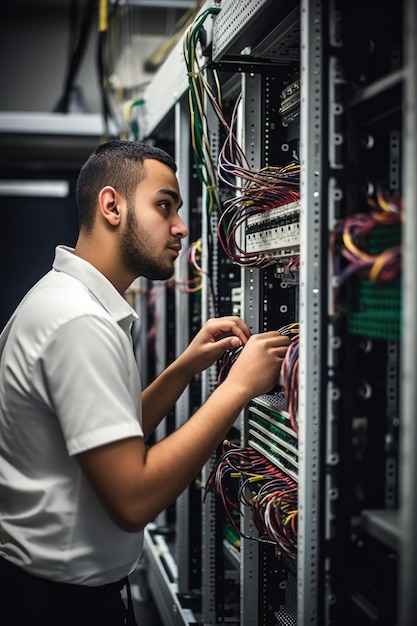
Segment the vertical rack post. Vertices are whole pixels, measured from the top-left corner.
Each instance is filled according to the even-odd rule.
[[[261,165],[261,134],[259,130],[262,126],[261,98],[259,96],[262,92],[262,77],[258,74],[251,74],[243,73],[242,78],[242,98],[243,110],[239,116],[239,125],[238,136],[251,169],[259,169]],[[261,573],[259,569],[259,548],[255,541],[241,539],[241,608],[241,624],[257,626],[258,622],[259,588],[259,577]],[[243,317],[253,334],[260,331],[260,283],[259,270],[249,268],[242,270],[242,303]],[[256,534],[253,522],[249,516],[245,515],[241,520],[242,533],[248,537]],[[242,445],[246,447],[248,439],[246,421],[243,417],[243,426],[241,434]]]
[[[190,203],[189,192],[190,188],[189,155],[190,148],[189,135],[189,116],[185,102],[182,98],[175,104],[175,157],[177,165],[177,174],[184,203],[183,216],[185,223],[189,223],[189,211]],[[178,575],[178,593],[189,592],[190,534],[189,487],[176,500],[176,544]],[[177,357],[184,351],[190,341],[189,330],[189,321],[190,315],[188,294],[176,288],[175,295],[176,319],[181,322],[176,325],[175,336],[176,345],[175,349]],[[177,429],[189,418],[190,410],[189,390],[187,388],[176,403],[175,423]],[[187,279],[188,268],[177,263],[175,270],[176,279]],[[185,250],[189,244],[187,237],[182,244]]]
[[[417,149],[417,116],[416,112],[417,84],[417,7],[413,0],[405,0],[404,25],[405,84],[404,89],[404,176],[403,183],[404,191],[405,225],[403,239],[403,313],[404,345],[402,361],[401,424],[401,439],[400,443],[401,463],[400,524],[401,547],[400,552],[399,595],[399,626],[412,626],[415,622],[417,611],[417,596],[415,592],[415,583],[417,576],[417,537],[416,533],[417,521],[417,417],[416,413],[417,399],[417,339],[416,306],[417,299],[415,274],[417,265],[417,200],[416,177]]]
[[[323,147],[321,113],[322,99],[321,87],[322,53],[322,41],[321,2],[317,0],[304,0],[301,4],[301,146],[300,152],[301,168],[300,190],[301,194],[300,239],[300,332],[299,377],[299,492],[297,598],[297,625],[302,626],[318,624],[318,582],[319,502],[320,470],[319,466],[320,436],[320,361],[322,344],[321,309],[323,300],[321,234],[322,230],[322,179]]]
[[[220,566],[217,557],[218,544],[222,530],[216,527],[217,509],[216,496],[212,493],[208,493],[202,503],[202,618],[205,625],[217,623],[217,611],[219,599],[219,591],[218,586],[220,579],[217,573]],[[207,205],[207,198],[203,187],[202,212],[202,267],[204,272],[202,282],[202,324],[215,314],[215,309],[212,294],[217,294],[218,261],[216,249],[209,251],[207,244],[210,231],[214,231],[217,220],[217,208],[213,207],[210,214]],[[219,133],[217,127],[217,120],[211,107],[207,107],[207,121],[210,132],[210,150],[215,163],[218,151]],[[216,384],[216,366],[214,365],[202,373],[202,396],[203,402],[214,389]],[[215,452],[202,469],[202,485],[206,485],[215,461]],[[211,264],[211,271],[209,274],[209,264]]]

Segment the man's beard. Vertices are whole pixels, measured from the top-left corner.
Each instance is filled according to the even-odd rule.
[[[127,267],[134,273],[135,277],[144,276],[153,280],[165,280],[171,277],[175,271],[172,263],[164,265],[159,258],[155,254],[155,246],[153,246],[152,238],[151,234],[148,235],[141,231],[137,223],[136,217],[132,208],[128,206],[126,227],[122,237],[121,246],[122,259]]]

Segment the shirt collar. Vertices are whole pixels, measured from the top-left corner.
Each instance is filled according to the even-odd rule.
[[[55,258],[53,264],[53,269],[59,272],[63,272],[75,278],[84,284],[113,319],[123,327],[130,326],[138,317],[136,312],[120,294],[109,280],[91,264],[85,260],[73,254],[74,248],[61,245],[56,247],[55,252]]]

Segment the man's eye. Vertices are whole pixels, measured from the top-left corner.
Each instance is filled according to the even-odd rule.
[[[161,202],[160,205],[165,211],[169,211],[170,207],[170,203],[167,201],[163,201],[165,202]]]

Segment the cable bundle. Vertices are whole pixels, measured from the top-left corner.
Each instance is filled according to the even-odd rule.
[[[286,325],[279,328],[278,331],[281,335],[287,336],[293,338],[298,336],[299,334],[299,322],[293,322],[291,323]]]
[[[219,360],[219,370],[217,384],[221,384],[227,376],[231,368],[236,361],[244,346],[240,346],[234,349],[226,351]],[[282,367],[284,384],[290,384],[292,389],[288,391],[288,395],[291,395],[292,391],[295,387],[295,381],[298,371],[298,361],[294,360],[295,353],[294,349],[290,351],[290,361],[288,364],[289,359],[288,348]],[[278,332],[282,335],[291,337],[293,341],[298,337],[299,331],[299,322],[293,322],[278,329]],[[294,373],[294,363],[296,363],[297,371]],[[297,350],[297,360],[298,358],[298,348]]]
[[[219,180],[232,187],[238,195],[224,202],[222,212],[218,222],[217,231],[222,248],[228,257],[237,265],[264,267],[276,261],[261,254],[257,255],[249,254],[237,243],[237,230],[252,215],[259,211],[263,212],[299,200],[299,164],[294,162],[282,168],[276,167],[266,167],[259,170],[251,170],[244,153],[237,141],[233,131],[237,110],[243,94],[237,98],[229,125],[223,114],[221,90],[216,70],[208,67],[201,67],[196,52],[196,47],[202,36],[204,22],[208,16],[219,12],[219,7],[207,8],[191,25],[184,36],[183,52],[187,70],[189,85],[189,101],[193,155],[199,178],[206,188],[208,212],[210,213],[214,206],[221,209],[218,187]],[[217,171],[212,161],[207,119],[206,100],[208,100],[226,132],[227,136],[219,156]],[[209,72],[215,89],[213,89],[206,77]],[[242,184],[238,185],[235,178],[241,178]]]
[[[386,283],[394,281],[399,275],[401,271],[402,250],[400,246],[392,246],[379,253],[371,254],[366,250],[369,234],[376,229],[383,227],[389,228],[401,225],[403,217],[399,200],[392,198],[388,198],[381,192],[377,192],[376,199],[369,197],[368,202],[374,209],[371,214],[359,213],[351,215],[337,224],[332,234],[330,242],[338,288],[349,277],[355,274],[360,278],[369,280],[375,283]],[[342,264],[342,258],[348,263]]]
[[[231,368],[236,361],[240,354],[244,346],[240,346],[232,350],[227,350],[222,356],[219,361],[219,369],[217,381],[218,386],[224,381],[228,374]]]
[[[218,222],[218,236],[222,247],[227,256],[236,264],[243,267],[248,266],[265,267],[276,262],[273,258],[268,257],[261,253],[256,254],[248,253],[238,241],[242,234],[240,227],[244,225],[251,216],[269,211],[275,208],[299,201],[299,181],[300,167],[298,162],[293,162],[283,167],[276,167],[268,166],[255,171],[251,169],[243,152],[239,145],[233,132],[237,108],[241,99],[241,94],[236,102],[233,113],[228,135],[220,152],[217,171],[219,179],[235,191],[235,196],[223,202],[223,211]]]
[[[190,245],[188,251],[188,263],[193,274],[193,278],[185,280],[176,280],[176,284],[180,286],[181,290],[187,293],[194,293],[202,290],[202,278],[205,273],[200,264],[200,259],[202,251],[202,242],[200,237],[199,239]]]
[[[299,360],[299,335],[293,337],[292,341],[287,350],[282,367],[282,374],[284,391],[287,404],[287,411],[289,414],[291,425],[296,434],[298,431],[298,382]]]
[[[187,70],[189,90],[188,91],[190,118],[191,142],[194,162],[198,178],[204,187],[205,195],[205,208],[208,216],[207,241],[207,273],[214,314],[217,308],[217,295],[214,288],[215,283],[212,279],[214,259],[217,252],[214,243],[215,224],[220,205],[217,174],[215,165],[212,159],[210,142],[207,105],[209,101],[222,124],[226,124],[221,107],[221,88],[216,70],[212,67],[207,66],[206,57],[197,55],[197,47],[200,42],[203,55],[206,42],[206,33],[203,25],[209,17],[217,14],[220,10],[220,6],[208,7],[198,15],[188,28],[183,39],[183,54]],[[215,88],[208,83],[208,75]]]
[[[83,14],[80,18],[79,11],[78,0],[71,0],[69,8],[70,12],[69,56],[63,91],[54,109],[55,112],[63,113],[67,113],[71,112],[71,99],[75,94],[82,95],[75,82],[86,50],[95,15],[96,5],[96,0],[89,0],[85,5]]]
[[[294,561],[296,555],[297,541],[297,484],[251,447],[243,448],[225,439],[223,443],[222,452],[207,481],[206,493],[213,491],[221,500],[230,523],[240,536],[249,539],[273,544]],[[250,508],[254,524],[259,533],[258,537],[246,536],[241,530],[236,522],[235,515],[236,510],[243,516],[240,505]]]
[[[186,31],[183,41],[183,54],[187,69],[189,88],[188,92],[191,127],[191,138],[194,161],[199,179],[206,186],[209,214],[214,205],[220,207],[216,170],[212,160],[208,130],[206,102],[207,95],[216,113],[225,125],[221,107],[221,93],[217,73],[214,69],[200,66],[198,56],[196,52],[198,42],[202,39],[203,26],[208,16],[217,14],[221,7],[209,7],[198,16]],[[216,86],[216,92],[213,91],[206,78],[203,70],[210,71]]]
[[[284,167],[266,167],[256,170],[250,168],[246,157],[237,140],[233,131],[236,121],[237,110],[243,95],[241,93],[236,101],[232,115],[231,124],[227,126],[228,135],[219,154],[218,165],[218,175],[220,180],[237,191],[244,193],[250,189],[261,194],[260,198],[268,205],[276,204],[277,197],[283,200],[282,204],[291,202],[299,198],[299,178],[300,168],[298,162],[294,162]],[[241,179],[240,183],[235,179]]]

